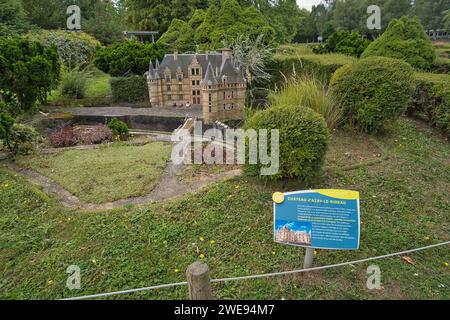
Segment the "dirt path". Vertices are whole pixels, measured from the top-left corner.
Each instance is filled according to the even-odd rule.
[[[53,195],[65,206],[72,209],[76,209],[92,211],[101,210],[109,210],[123,207],[127,205],[140,205],[152,202],[177,198],[187,193],[196,192],[216,182],[227,180],[239,175],[242,172],[239,170],[232,170],[191,182],[180,182],[177,175],[180,171],[183,165],[175,165],[169,162],[161,178],[160,182],[154,190],[145,196],[129,198],[107,203],[99,204],[95,204],[85,203],[65,189],[60,185],[54,181],[32,170],[23,168],[10,161],[5,162],[6,167],[26,177],[31,183],[41,186],[45,192]]]

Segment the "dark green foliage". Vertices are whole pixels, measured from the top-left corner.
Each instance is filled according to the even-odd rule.
[[[114,135],[115,136],[120,138],[120,140],[124,140],[127,138],[129,131],[128,125],[124,122],[116,118],[114,118],[109,121],[107,125],[109,129],[111,129]]]
[[[28,23],[22,0],[2,0],[0,3],[0,36],[8,36],[26,32],[29,28],[29,23]]]
[[[264,34],[264,43],[268,44],[273,43],[275,34],[273,29],[266,20],[264,16],[254,7],[242,8],[236,0],[224,0],[220,5],[212,4],[205,13],[205,11],[197,10],[190,21],[186,22],[177,19],[173,20],[169,28],[166,33],[162,35],[158,42],[169,46],[180,51],[195,51],[198,44],[201,49],[218,49],[231,44],[238,36],[243,34],[247,35],[252,39],[256,39],[260,34]]]
[[[370,43],[368,39],[363,38],[361,35],[356,32],[341,31],[337,31],[330,36],[327,40],[324,45],[319,46],[313,48],[313,52],[317,54],[330,53],[340,53],[348,55],[355,56],[359,57],[363,53]]]
[[[11,137],[12,128],[14,124],[14,119],[10,116],[4,111],[5,106],[4,103],[0,102],[0,140],[3,140],[5,145],[8,145],[9,141]]]
[[[129,74],[143,75],[148,69],[150,60],[154,61],[157,59],[162,60],[167,50],[166,46],[161,44],[145,44],[133,41],[126,41],[126,42],[115,44],[111,46],[99,49],[96,53],[94,60],[94,63],[97,68],[113,76],[120,77]]]
[[[23,38],[0,38],[0,90],[8,91],[16,96],[19,108],[23,111],[29,110],[33,108],[37,100],[41,101],[45,101],[48,93],[57,86],[60,74],[60,61],[55,47],[46,48],[39,43],[30,41]]]
[[[413,70],[411,66],[404,61],[385,57],[370,57],[353,64],[345,66],[336,71],[331,81],[331,88],[342,107],[344,111],[344,121],[349,124],[353,125],[365,132],[372,133],[381,130],[386,121],[395,119],[405,112],[413,90]]]
[[[373,56],[383,56],[405,60],[414,67],[427,70],[431,68],[436,59],[435,50],[429,38],[426,34],[418,18],[413,18],[403,17],[400,19],[391,21],[387,29],[382,36],[368,46],[362,55],[362,58]]]
[[[142,76],[132,76],[128,77],[121,77],[111,78],[110,81],[113,100],[116,102],[122,101],[123,102],[137,102],[144,101],[148,100],[148,85],[146,79]]]
[[[413,99],[408,108],[408,113],[412,115],[424,115],[428,121],[439,129],[450,139],[450,76],[446,75],[442,75],[422,73],[417,73],[415,76],[416,88]]]
[[[246,121],[245,129],[267,129],[270,136],[270,129],[279,129],[279,157],[280,165],[278,173],[274,175],[264,176],[260,176],[262,179],[275,180],[286,178],[296,178],[308,183],[314,180],[318,175],[323,164],[326,151],[329,139],[329,134],[325,120],[311,109],[298,106],[278,105],[256,113]],[[245,171],[251,175],[260,175],[260,169],[265,166],[259,163],[255,165],[245,164]]]

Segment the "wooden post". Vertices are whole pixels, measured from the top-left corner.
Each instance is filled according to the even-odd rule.
[[[314,248],[306,248],[305,256],[304,261],[304,269],[308,269],[312,267],[314,254]]]
[[[187,279],[189,290],[189,300],[212,300],[212,292],[210,280],[209,275],[209,270],[207,265],[198,261],[189,266],[186,272]]]

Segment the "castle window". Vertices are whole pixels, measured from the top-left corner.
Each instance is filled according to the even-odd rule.
[[[170,82],[171,80],[171,79],[170,75],[166,75],[165,79],[166,77],[166,82]]]
[[[195,75],[195,69],[192,69],[191,72],[192,75]]]
[[[179,85],[178,87],[179,91],[180,91],[184,90],[182,89],[182,85]]]
[[[181,82],[183,78],[183,76],[182,75],[178,75],[178,81]]]
[[[196,69],[195,70],[196,75],[199,75],[199,69],[198,68]]]
[[[192,80],[192,86],[195,86],[195,80]]]
[[[196,95],[196,91],[192,91],[192,95],[195,96]]]
[[[223,99],[226,99],[226,94],[227,93],[223,92]]]
[[[171,86],[169,85],[167,85],[167,91],[171,91]]]
[[[197,95],[200,95],[200,91],[198,89],[197,91]]]
[[[224,104],[223,107],[224,111],[226,108],[226,104]]]
[[[231,104],[231,109],[234,109],[234,103]]]
[[[200,80],[197,80],[196,83],[197,86],[201,85],[200,84]]]
[[[208,98],[209,98],[209,102],[213,101],[212,100],[212,96],[211,93],[209,93]]]

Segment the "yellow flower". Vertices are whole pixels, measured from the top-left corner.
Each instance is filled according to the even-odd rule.
[[[272,251],[272,255],[275,255],[277,253],[274,251]]]
[[[431,238],[429,236],[425,236],[424,239],[425,240],[429,240]]]
[[[51,285],[49,286],[53,285],[54,281],[53,283],[53,280],[49,279],[51,280],[48,280],[47,284],[48,282],[48,285]]]
[[[199,257],[200,259],[204,259],[205,257],[205,255],[204,254],[200,254]]]
[[[199,239],[200,241],[204,241],[204,237],[200,236]]]
[[[4,187],[9,187],[9,184],[6,183],[5,182]]]
[[[318,253],[317,249],[316,251],[315,249],[313,252],[314,255],[317,255]]]
[[[175,274],[176,273],[180,272],[180,270],[178,269],[174,269]]]
[[[92,261],[92,263],[96,264],[96,260],[94,259],[90,260]]]
[[[236,184],[235,189],[239,189],[240,187],[241,186],[237,185]]]
[[[217,242],[215,240],[211,240],[210,243],[211,244],[215,244]]]
[[[444,266],[447,267],[449,266],[449,263],[448,262],[444,262]]]

